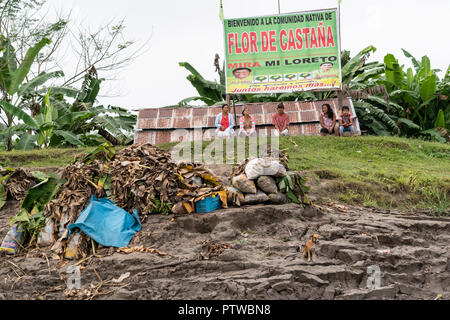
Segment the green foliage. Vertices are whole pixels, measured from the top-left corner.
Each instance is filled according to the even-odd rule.
[[[404,133],[408,136],[416,136],[420,133],[421,129],[420,126],[419,126],[410,120],[405,118],[399,118],[397,122],[403,133]]]
[[[1,173],[0,176],[0,209],[6,204],[7,198],[7,192],[5,188],[4,183],[6,183],[7,179],[8,179],[9,175],[3,176]],[[0,166],[0,168],[3,172],[5,170]]]
[[[68,19],[58,18],[56,22],[48,23],[46,18],[42,18],[41,10],[46,0],[9,0],[0,2],[1,20],[2,25],[0,35],[0,89],[2,96],[0,107],[0,117],[2,121],[0,128],[0,149],[18,148],[24,150],[39,148],[97,145],[109,141],[115,144],[126,144],[132,141],[136,120],[136,116],[121,108],[109,106],[95,106],[103,79],[98,79],[94,65],[89,63],[89,70],[86,74],[81,89],[74,88],[69,85],[82,79],[83,73],[77,73],[62,85],[49,88],[44,86],[49,80],[65,76],[63,71],[48,71],[56,69],[51,65],[58,65],[53,56],[68,33]],[[94,34],[80,35],[80,43],[85,59],[95,61],[95,65],[102,70],[111,70],[121,66],[133,58],[116,59],[119,53],[130,46],[132,42],[125,42],[116,46],[122,34],[124,26],[121,24],[102,29]],[[102,34],[103,29],[108,34],[104,38]],[[36,75],[37,70],[44,70]]]
[[[50,202],[53,198],[62,182],[59,178],[50,176],[29,190],[22,204],[22,208],[27,210],[30,213],[33,209],[41,211],[44,209],[44,205]]]
[[[355,101],[354,104],[356,113],[360,122],[361,129],[367,131],[371,134],[382,136],[388,136],[392,134],[390,133],[398,134],[400,133],[400,129],[394,120],[383,110],[374,106],[368,102],[360,101]]]
[[[30,71],[30,69],[36,57],[44,46],[51,43],[50,39],[45,38],[40,41],[34,46],[28,50],[22,62],[18,68],[14,72],[11,76],[11,81],[8,89],[8,93],[13,96],[19,89],[19,87]]]
[[[401,87],[404,79],[404,75],[403,71],[394,55],[390,54],[387,54],[384,59],[385,67],[385,75],[386,79],[392,87]]]
[[[154,198],[152,201],[155,206],[151,209],[151,213],[156,214],[168,215],[172,213],[172,209],[173,205],[169,202],[165,202],[162,204],[161,200],[157,198]]]
[[[29,213],[26,209],[21,209],[19,213],[15,216],[10,219],[10,224],[12,225],[17,224],[22,227],[23,227],[26,238],[36,239],[39,235],[40,231],[45,225],[45,219],[43,211]]]
[[[45,222],[44,211],[44,206],[50,202],[53,198],[62,184],[64,183],[57,175],[47,175],[41,172],[33,172],[34,176],[40,180],[41,182],[29,190],[21,205],[21,209],[18,214],[10,219],[11,226],[16,223],[23,227],[27,238],[36,239],[38,236],[40,231],[44,226]]]
[[[33,150],[35,147],[36,142],[37,144],[37,136],[35,135],[30,134],[26,132],[24,133],[22,133],[20,138],[17,143],[15,147],[15,149],[20,150]]]
[[[21,109],[18,107],[13,105],[6,101],[2,100],[0,100],[0,105],[3,110],[7,113],[21,120],[27,125],[33,128],[37,128],[38,126],[35,120],[29,115]]]
[[[367,59],[370,55],[370,53],[375,52],[376,48],[372,46],[368,46],[347,62],[342,68],[342,76],[343,84],[348,84],[353,78],[359,74],[362,67],[364,66]]]
[[[26,83],[21,86],[18,91],[18,95],[22,97],[26,97],[32,95],[34,91],[35,90],[40,86],[44,84],[51,79],[64,76],[64,73],[61,71],[54,71],[56,72],[51,72],[49,73],[43,72],[38,75],[38,76]]]
[[[422,131],[420,135],[426,139],[430,140],[434,140],[442,143],[446,143],[447,141],[440,133],[433,129],[428,129],[430,130]]]
[[[420,127],[422,131],[434,129],[437,122],[442,125],[442,112],[439,116],[440,110],[445,110],[447,106],[443,102],[439,97],[446,94],[445,89],[449,86],[447,77],[440,81],[431,66],[430,60],[427,56],[423,56],[420,62],[404,49],[403,52],[406,57],[411,59],[415,72],[410,67],[406,73],[406,77],[404,72],[393,55],[387,55],[385,58],[385,77],[387,86],[391,100],[402,106],[406,113],[402,116],[412,121]],[[444,128],[445,126],[445,115],[444,117]]]
[[[178,65],[187,69],[191,74],[187,78],[200,95],[199,97],[195,97],[184,99],[178,103],[181,106],[186,106],[190,102],[196,100],[200,100],[204,102],[210,106],[220,102],[224,101],[226,93],[225,94],[226,89],[224,85],[216,82],[205,80],[201,75],[193,66],[186,62],[182,62]]]
[[[445,128],[446,124],[444,111],[441,109],[440,109],[436,118],[436,120],[434,124],[435,128],[442,127],[440,128]]]
[[[306,184],[306,179],[297,172],[289,171],[285,177],[281,177],[277,179],[277,183],[279,188],[282,193],[285,193],[288,198],[293,202],[299,204],[303,203],[304,204],[309,204],[310,202],[306,194],[310,189]]]
[[[79,161],[83,162],[82,163],[88,164],[97,159],[103,161],[111,161],[114,157],[116,153],[114,148],[108,143],[105,143],[98,146]]]

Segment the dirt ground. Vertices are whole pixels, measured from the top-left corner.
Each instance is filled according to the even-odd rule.
[[[172,216],[152,215],[145,220],[142,231],[137,233],[130,246],[141,245],[167,252],[167,256],[137,252],[126,254],[105,248],[96,253],[102,258],[94,257],[81,263],[81,292],[67,292],[68,268],[78,261],[61,262],[52,259],[47,250],[35,250],[28,256],[0,256],[0,299],[235,299],[434,299],[440,293],[443,299],[450,299],[450,219],[432,217],[419,213],[376,210],[338,205],[304,208],[294,204],[282,205],[258,205],[180,217],[172,221]],[[320,235],[313,262],[306,261],[297,250],[314,232]],[[9,203],[0,214],[0,239],[8,232],[8,219],[14,214],[17,204]],[[368,266],[379,266],[381,273],[381,288],[367,290]],[[390,250],[382,255],[376,250]]]

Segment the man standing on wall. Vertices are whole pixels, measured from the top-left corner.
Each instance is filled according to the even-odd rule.
[[[277,113],[273,115],[272,120],[272,122],[275,127],[274,135],[277,136],[287,136],[289,133],[289,129],[290,121],[289,116],[288,114],[284,112],[285,108],[283,103],[279,103],[277,110]]]

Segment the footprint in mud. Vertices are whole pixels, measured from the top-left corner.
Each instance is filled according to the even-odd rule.
[[[181,219],[178,219],[175,225],[175,228],[182,229],[188,232],[205,234],[206,233],[211,233],[219,223],[219,218],[215,215],[210,215],[201,217],[198,215],[189,216]]]

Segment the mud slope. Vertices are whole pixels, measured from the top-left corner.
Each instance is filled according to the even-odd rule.
[[[165,216],[151,216],[145,222],[143,230],[134,239],[132,245],[142,245],[168,252],[168,256],[136,252],[126,255],[104,247],[99,253],[104,258],[93,258],[81,264],[81,283],[84,293],[74,297],[67,296],[65,281],[67,277],[66,269],[72,262],[62,265],[36,250],[27,257],[0,257],[0,299],[60,299],[75,298],[114,299],[413,299],[434,299],[438,293],[445,299],[450,299],[450,265],[449,261],[450,219],[440,219],[418,214],[338,207],[301,209],[298,205],[290,204],[281,206],[263,205],[218,211],[213,213],[179,217],[174,221]],[[314,233],[320,234],[316,260],[307,262],[295,249]],[[377,264],[381,271],[381,289],[367,290],[367,267]],[[0,225],[5,225],[11,212],[11,204],[0,215]],[[218,244],[231,244],[231,248],[209,254],[209,249]],[[117,284],[111,281],[128,272],[130,276]],[[377,254],[378,249],[390,249],[390,254]],[[4,226],[0,231],[2,238],[7,230]]]

